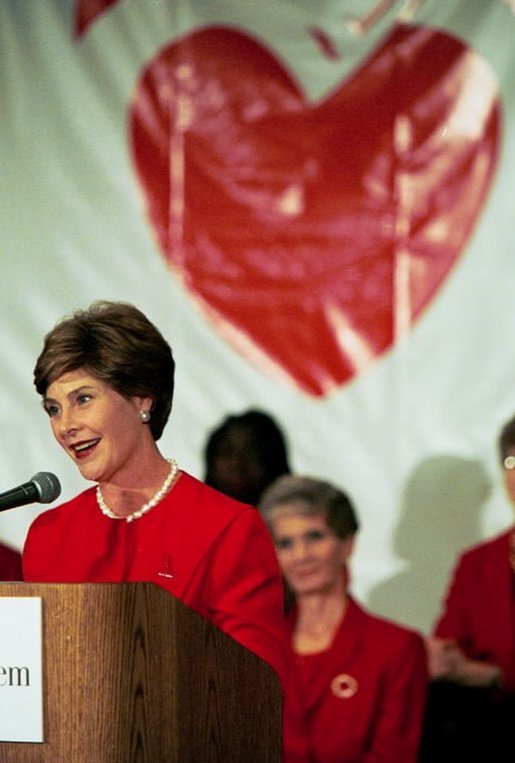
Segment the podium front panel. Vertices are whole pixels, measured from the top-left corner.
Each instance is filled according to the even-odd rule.
[[[278,679],[272,668],[170,594],[152,583],[54,584],[0,583],[0,596],[39,596],[43,603],[43,685],[44,743],[0,742],[0,763],[278,763],[282,760],[281,697]]]

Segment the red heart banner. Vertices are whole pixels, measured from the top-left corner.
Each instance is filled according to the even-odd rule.
[[[134,162],[149,214],[161,251],[217,327],[245,356],[270,361],[308,394],[322,395],[357,376],[407,332],[439,290],[462,251],[480,214],[491,181],[498,151],[501,118],[496,80],[485,61],[462,42],[442,31],[403,23],[397,26],[373,53],[321,103],[309,103],[288,69],[263,45],[238,30],[222,27],[204,28],[166,46],[145,66],[131,105],[130,130]]]
[[[100,17],[117,4],[119,0],[76,0],[74,8],[74,35],[78,38],[84,35],[92,24],[97,21]]]

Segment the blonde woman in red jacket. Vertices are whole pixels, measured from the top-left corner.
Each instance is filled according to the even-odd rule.
[[[266,491],[260,503],[260,509],[272,533],[283,574],[293,598],[293,606],[288,615],[291,649],[297,686],[304,708],[304,724],[313,763],[417,763],[427,687],[426,651],[422,637],[413,631],[371,614],[358,604],[350,593],[346,571],[359,525],[350,500],[342,491],[327,482],[300,476],[286,476],[279,479]]]

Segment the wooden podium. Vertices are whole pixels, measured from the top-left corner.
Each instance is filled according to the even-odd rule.
[[[0,596],[41,596],[43,613],[43,669],[44,743],[0,742],[0,763],[278,763],[282,760],[281,697],[278,680],[272,668],[164,590],[151,583],[55,584],[0,583]]]

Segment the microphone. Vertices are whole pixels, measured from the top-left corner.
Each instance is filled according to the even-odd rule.
[[[31,480],[19,486],[0,494],[0,511],[11,509],[20,506],[36,502],[45,503],[50,503],[56,499],[61,493],[61,486],[59,480],[53,473],[47,472],[39,472],[33,476]]]

